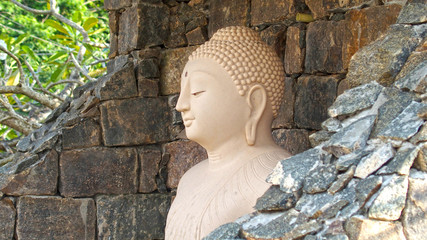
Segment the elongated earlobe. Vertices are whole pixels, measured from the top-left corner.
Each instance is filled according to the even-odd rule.
[[[247,144],[251,146],[255,145],[256,141],[258,125],[267,105],[267,95],[266,91],[262,85],[257,84],[252,86],[248,92],[246,98],[248,104],[250,108],[250,116],[245,126],[245,131]]]

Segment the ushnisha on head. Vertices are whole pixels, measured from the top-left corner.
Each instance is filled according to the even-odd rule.
[[[252,84],[261,84],[266,90],[272,108],[273,116],[276,117],[279,110],[284,89],[284,77],[285,79],[283,64],[271,47],[262,41],[258,33],[250,28],[239,26],[234,26],[221,29],[214,34],[212,38],[197,49],[190,55],[189,60],[190,61],[202,58],[207,58],[212,59],[221,65],[227,71],[237,88],[239,95],[244,96]]]

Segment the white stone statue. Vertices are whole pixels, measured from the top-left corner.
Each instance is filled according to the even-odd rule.
[[[278,111],[284,89],[284,72],[282,63],[273,50],[261,40],[257,32],[245,27],[228,27],[219,30],[211,39],[193,52],[183,71],[181,81],[181,91],[176,108],[182,115],[188,138],[198,143],[207,150],[208,158],[190,169],[181,179],[177,191],[177,195],[168,214],[166,229],[166,240],[184,240],[201,239],[220,225],[231,222],[244,215],[253,212],[256,201],[270,186],[265,180],[272,171],[278,161],[287,158],[290,154],[276,145],[271,136],[271,124]]]

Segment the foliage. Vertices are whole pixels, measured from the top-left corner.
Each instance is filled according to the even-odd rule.
[[[92,81],[106,70],[105,61],[108,50],[108,18],[107,13],[103,8],[103,0],[42,0],[0,1],[0,141],[9,141],[28,133],[39,126],[43,119],[71,93],[72,89],[88,81]]]

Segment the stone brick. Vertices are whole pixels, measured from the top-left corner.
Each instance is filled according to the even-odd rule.
[[[0,235],[0,239],[13,239],[14,233],[16,210],[13,203],[10,199],[6,198],[0,200],[0,230],[1,228]]]
[[[144,147],[138,149],[138,154],[140,161],[139,185],[138,191],[144,193],[149,193],[155,191],[157,188],[156,181],[156,177],[159,172],[159,165],[162,158],[161,152],[159,149],[152,147]]]
[[[405,236],[403,232],[402,224],[397,221],[393,222],[385,221],[379,221],[367,219],[359,217],[353,217],[345,223],[345,229],[348,235],[350,240],[374,240],[378,239],[399,240],[406,240]]]
[[[28,163],[28,167],[21,170],[17,169],[16,174],[11,175],[0,190],[4,193],[8,195],[18,196],[25,195],[55,195],[57,191],[58,167],[58,153],[54,150],[52,150],[40,159],[36,158],[36,162],[32,162]]]
[[[18,198],[17,207],[17,213],[16,233],[17,239],[74,239],[95,239],[95,224],[96,218],[95,205],[93,199],[77,199],[54,197],[46,197],[27,196]]]
[[[76,197],[93,196],[97,194],[128,194],[137,192],[137,173],[138,163],[136,150],[132,148],[90,148],[86,149],[65,151],[61,153],[59,166],[61,171],[60,182],[60,194],[67,197]]]
[[[119,21],[120,13],[117,11],[110,11],[108,15],[109,15],[109,24],[110,32],[117,35],[119,31]]]
[[[425,226],[427,226],[427,218],[426,214],[427,210],[427,192],[424,190],[427,189],[427,174],[418,172],[417,174],[422,177],[420,178],[415,177],[416,173],[409,177],[409,189],[407,197],[406,205],[402,217],[402,222],[404,227],[404,231],[406,236],[408,240],[420,240],[425,239]]]
[[[260,32],[261,39],[274,49],[280,59],[283,59],[284,51],[285,53],[286,37],[286,32],[287,26],[285,25],[273,25]]]
[[[162,45],[167,37],[169,32],[169,10],[164,4],[150,4],[141,2],[131,8],[127,8],[121,15],[119,23],[119,36],[118,38],[119,54],[125,54],[133,50],[148,47]]]
[[[96,197],[98,234],[98,239],[163,239],[166,222],[167,213],[171,203],[171,196],[160,194],[139,194],[136,195],[102,196]]]
[[[136,66],[136,70],[135,68],[137,79],[146,78],[150,78],[148,79],[154,78],[158,78],[160,75],[158,63],[157,59],[151,58],[147,58],[149,59],[144,59],[140,60]]]
[[[278,112],[278,116],[274,119],[272,124],[272,128],[290,128],[294,126],[294,114],[295,92],[295,79],[290,78],[286,77],[285,80],[285,87],[282,101],[281,106]]]
[[[111,59],[115,58],[118,54],[118,35],[111,33],[110,34],[110,51],[108,55],[108,58]]]
[[[169,140],[170,113],[166,98],[137,98],[135,99],[117,100],[105,102],[100,106],[101,114],[101,125],[103,134],[103,141],[106,146],[122,146],[137,145],[161,142]],[[150,112],[146,110],[150,108]]]
[[[198,27],[186,33],[186,37],[188,42],[188,45],[198,45],[202,44],[208,39],[207,35],[206,30],[205,28]]]
[[[161,71],[160,76],[160,90],[162,95],[168,95],[175,94],[180,92],[180,82],[182,70],[184,69],[185,65],[188,60],[188,56],[198,47],[196,45],[191,47],[173,49],[167,50],[162,53],[160,67]]]
[[[139,79],[138,80],[138,96],[143,97],[157,97],[159,94],[159,80],[157,79],[151,79],[141,78]]]
[[[286,42],[285,57],[284,62],[285,72],[288,74],[302,73],[304,64],[305,54],[305,36],[306,32],[303,25],[297,25],[295,26],[290,26],[287,31],[286,36]]]
[[[248,26],[249,18],[250,0],[239,0],[229,1],[215,0],[211,0],[209,9],[210,11],[209,24],[208,29],[209,37],[211,37],[218,29],[229,26]]]
[[[180,179],[184,174],[188,170],[193,166],[205,159],[207,159],[207,155],[205,149],[196,143],[192,141],[178,141],[174,142],[168,143],[164,145],[165,152],[170,154],[170,158],[167,167],[168,172],[167,187],[170,188],[177,188]]]
[[[98,122],[93,119],[88,119],[88,120],[81,122],[75,126],[63,129],[63,136],[62,141],[63,149],[67,149],[80,148],[97,146],[101,145],[101,137],[100,126]]]
[[[288,151],[293,155],[297,154],[309,149],[311,147],[309,142],[308,135],[309,135],[307,130],[301,129],[279,129],[272,132],[273,138],[278,145]]]
[[[372,1],[368,0],[346,0],[342,1],[330,0],[305,0],[305,2],[312,13],[314,18],[317,19],[322,18],[329,15],[330,14],[329,10],[336,9],[340,9],[344,10],[350,7],[354,7],[362,5],[366,3],[370,3]]]
[[[97,85],[95,89],[95,94],[100,100],[121,99],[125,98],[134,97],[138,95],[134,70],[134,63],[126,63],[123,67],[116,71],[110,74],[105,75],[98,79]],[[118,69],[117,64],[116,65],[116,69]]]
[[[262,0],[251,0],[251,25],[255,26],[268,23],[274,23],[281,22],[287,19],[294,17],[296,12],[295,0],[289,1]]]
[[[338,76],[302,76],[297,81],[296,90],[295,111],[294,119],[297,126],[303,128],[315,129],[320,130],[321,128],[321,123],[328,118],[327,109],[335,101],[338,82]]]
[[[132,0],[105,0],[104,3],[104,8],[107,10],[118,10],[122,8],[129,7],[132,5]]]
[[[337,22],[333,21],[322,21],[324,20],[310,23],[307,28],[307,34],[305,66],[305,72],[310,73],[322,72],[325,73],[345,73],[343,57],[343,43],[346,33],[347,35],[345,21],[341,21]]]

